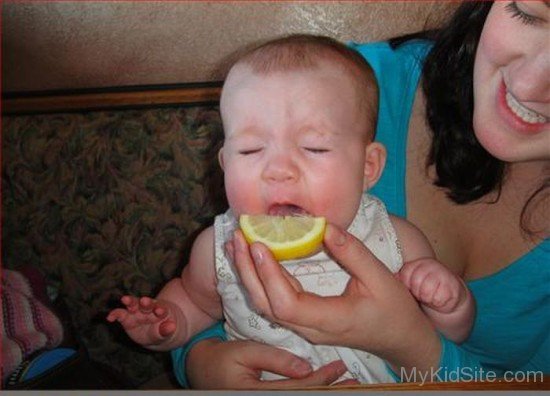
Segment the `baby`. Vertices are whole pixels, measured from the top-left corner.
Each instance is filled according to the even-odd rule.
[[[373,140],[377,118],[378,90],[372,69],[361,56],[341,43],[326,37],[295,35],[268,42],[244,54],[230,69],[223,87],[220,106],[225,134],[224,145],[218,156],[225,175],[225,187],[230,209],[197,237],[188,263],[180,276],[168,282],[156,298],[124,296],[121,301],[126,307],[112,310],[107,318],[110,322],[119,321],[133,341],[153,350],[170,350],[182,345],[192,336],[223,318],[230,339],[251,339],[284,348],[307,359],[315,369],[333,360],[342,359],[349,369],[344,378],[355,378],[361,382],[394,382],[383,361],[370,353],[337,346],[313,345],[293,332],[267,320],[255,312],[224,248],[228,239],[243,237],[236,224],[240,214],[302,215],[323,216],[331,223],[349,231],[363,242],[405,285],[416,298],[437,329],[448,338],[458,343],[466,338],[472,325],[474,313],[473,299],[461,279],[435,260],[431,247],[419,230],[403,219],[389,215],[380,201],[365,192],[377,182],[383,170],[386,154],[384,147]],[[284,262],[285,269],[300,281],[305,290],[322,295],[340,295],[345,288],[350,276],[323,251],[305,259]],[[263,379],[277,378],[273,373],[263,373]]]

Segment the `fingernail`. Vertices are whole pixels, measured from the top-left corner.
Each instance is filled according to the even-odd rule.
[[[260,247],[256,244],[253,244],[251,247],[251,254],[254,261],[256,265],[260,265],[263,263],[264,257]]]
[[[234,241],[234,247],[236,251],[242,252],[245,250],[246,242],[243,236],[237,231],[235,231],[234,236],[233,243]]]
[[[342,246],[344,245],[346,241],[346,236],[338,227],[330,225],[327,230],[329,233],[329,237],[331,237],[336,245],[338,246]]]
[[[291,367],[294,372],[299,376],[304,376],[309,374],[312,370],[311,366],[306,362],[301,360],[294,360],[292,364],[291,362]]]

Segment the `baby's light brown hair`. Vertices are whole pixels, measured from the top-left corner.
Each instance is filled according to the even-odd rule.
[[[305,34],[295,34],[271,40],[255,46],[239,54],[237,60],[233,62],[229,70],[236,65],[244,64],[251,68],[252,72],[261,75],[267,75],[277,72],[285,72],[306,70],[318,67],[324,62],[329,62],[333,65],[340,67],[347,75],[356,82],[355,88],[360,110],[364,109],[369,134],[368,139],[373,140],[377,122],[378,106],[378,87],[372,68],[368,63],[359,53],[340,42],[330,37]]]

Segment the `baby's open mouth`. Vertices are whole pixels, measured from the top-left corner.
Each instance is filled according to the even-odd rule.
[[[296,205],[290,204],[275,204],[270,206],[268,210],[268,214],[272,216],[309,216],[310,214],[304,209]]]

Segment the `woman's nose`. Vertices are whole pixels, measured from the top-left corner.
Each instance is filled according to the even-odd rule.
[[[530,57],[524,57],[523,60],[514,71],[509,82],[509,86],[515,97],[524,102],[550,103],[550,47],[547,51],[541,51]]]
[[[262,172],[263,179],[269,182],[290,182],[298,180],[299,171],[297,166],[293,160],[291,155],[284,153],[274,155],[269,159]]]

